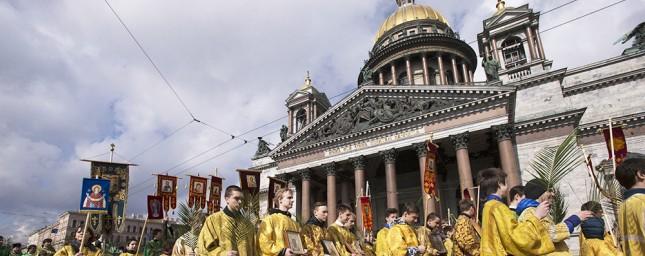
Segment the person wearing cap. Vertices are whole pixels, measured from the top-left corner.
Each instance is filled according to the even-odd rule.
[[[580,211],[580,212],[569,217],[561,223],[556,224],[549,214],[540,221],[548,232],[551,239],[555,247],[555,251],[544,255],[570,255],[568,246],[566,245],[565,240],[569,238],[575,229],[580,223],[593,215],[592,211]],[[518,221],[522,221],[535,214],[536,207],[542,202],[547,201],[552,205],[555,194],[550,190],[548,190],[546,182],[539,179],[533,179],[525,185],[524,190],[525,198],[518,203],[516,210],[518,216]]]
[[[581,249],[581,256],[622,256],[623,254],[615,247],[609,244],[604,241],[605,237],[605,224],[601,217],[597,217],[593,216],[582,222],[581,227],[581,232],[585,238],[582,244]]]

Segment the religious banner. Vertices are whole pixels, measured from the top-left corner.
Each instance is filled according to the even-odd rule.
[[[101,179],[105,179],[110,181],[110,187],[108,191],[111,199],[108,203],[109,205],[107,214],[111,216],[110,218],[107,216],[99,216],[99,221],[104,223],[104,219],[109,219],[114,220],[114,226],[116,231],[121,232],[125,231],[125,224],[127,201],[129,178],[129,166],[133,164],[96,161],[91,161],[91,177],[97,177]]]
[[[369,196],[363,196],[359,197],[362,216],[362,222],[363,227],[366,232],[371,232],[373,229],[373,218],[371,205],[371,201]]]
[[[609,159],[612,159],[612,156],[616,155],[615,156],[616,167],[620,166],[627,155],[627,150],[626,139],[623,131],[621,127],[613,127],[611,130],[611,135],[609,129],[603,129],[603,133],[606,143],[608,151]],[[613,155],[612,152],[612,136],[613,138]]]
[[[268,209],[277,207],[273,204],[273,200],[275,196],[275,192],[281,188],[285,188],[289,185],[285,181],[271,177],[267,177],[269,178],[268,196],[267,207]]]
[[[164,199],[160,196],[156,196],[148,195],[147,198],[147,203],[148,217],[146,217],[150,220],[157,219],[163,219],[164,216],[162,204],[163,200]]]
[[[243,191],[247,191],[251,194],[256,194],[259,192],[260,184],[260,171],[245,170],[241,170],[239,169],[237,170],[240,176],[240,185]]]
[[[432,198],[437,198],[436,183],[436,170],[435,170],[438,153],[438,146],[430,141],[426,143],[427,154],[426,152],[426,162],[423,180],[424,182],[424,192]]]
[[[162,205],[164,212],[168,212],[171,208],[175,210],[177,202],[177,177],[173,176],[162,175],[158,175],[157,192],[157,196],[162,197]]]
[[[207,182],[208,182],[207,178],[203,177],[195,176],[190,176],[190,182],[188,202],[188,207],[193,208],[195,204],[200,210],[206,207]]]
[[[208,200],[207,209],[209,214],[217,212],[220,210],[220,206],[222,187],[223,179],[219,177],[215,176],[211,176],[210,191],[210,192]]]
[[[110,181],[102,179],[95,179],[83,178],[82,188],[80,206],[80,213],[104,214],[108,212],[110,195],[108,192],[110,187]]]

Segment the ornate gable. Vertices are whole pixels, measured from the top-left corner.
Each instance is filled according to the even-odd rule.
[[[499,13],[490,18],[484,20],[484,28],[491,28],[511,22],[515,20],[520,19],[527,15],[531,13],[531,9],[528,8],[528,5],[524,5],[519,7],[508,7]]]
[[[456,111],[465,109],[464,105],[474,102],[488,101],[491,96],[512,92],[513,88],[486,86],[462,86],[458,87],[450,86],[363,86],[330,109],[318,118],[275,148],[270,155],[278,157],[294,150],[311,149],[319,148],[334,141],[344,140],[363,134],[377,132],[386,132],[390,129],[400,128],[411,125],[418,125],[418,121],[427,119],[435,112],[448,113],[452,108]]]

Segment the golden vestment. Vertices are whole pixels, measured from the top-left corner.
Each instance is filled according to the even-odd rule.
[[[311,256],[324,256],[324,250],[322,245],[322,241],[326,236],[326,229],[320,226],[309,221],[302,229],[302,234],[306,248],[308,252]],[[324,225],[321,221],[320,223]]]
[[[567,226],[564,222],[556,224],[554,222],[550,215],[548,215],[543,218],[539,220],[547,231],[548,229],[549,236],[555,247],[555,251],[545,254],[541,254],[539,255],[558,256],[570,256],[571,254],[567,245],[566,244],[565,240],[569,238],[571,235]],[[527,207],[521,214],[518,219],[519,222],[526,220],[529,215],[535,216],[536,207]]]
[[[118,256],[133,256],[136,254],[128,252],[123,252]],[[143,253],[139,253],[135,255],[141,256],[142,254]]]
[[[608,245],[605,240],[597,239],[585,239],[582,245],[581,249],[585,248],[581,252],[580,256],[621,256],[623,255],[618,249],[613,246]]]
[[[455,246],[453,250],[455,256],[478,256],[480,253],[480,240],[479,236],[476,232],[471,222],[471,218],[465,215],[460,214],[456,222],[454,230],[453,238]]]
[[[286,231],[300,232],[300,225],[294,221],[287,212],[283,212],[275,209],[270,209],[270,215],[265,216],[261,221],[258,234],[258,240],[260,251],[260,255],[265,256],[277,256],[282,250],[286,249],[287,243],[284,237]]]
[[[622,240],[622,248],[626,256],[645,255],[645,189],[631,189],[626,192],[628,195],[620,206],[618,214],[618,223]],[[637,192],[635,191],[642,191],[643,192]]]
[[[75,256],[78,251],[78,248],[74,248],[74,247],[70,245],[66,245],[64,246],[53,255],[55,256]],[[82,248],[82,251],[83,255],[88,256],[101,256],[104,254],[103,253],[100,249],[96,248],[95,250],[91,250],[86,246]]]
[[[341,226],[335,223],[328,227],[327,232],[327,240],[333,241],[334,245],[341,256],[350,256],[354,252],[359,251],[355,247],[356,238],[348,229]]]
[[[451,238],[447,238],[444,243],[444,246],[447,250],[447,256],[451,256],[455,255],[454,252],[454,243],[452,239]]]
[[[254,229],[250,231],[251,233],[247,235],[245,239],[238,241],[237,248],[232,248],[231,237],[227,232],[233,222],[233,217],[229,216],[225,211],[232,215],[226,207],[224,210],[215,213],[206,218],[198,239],[197,248],[198,255],[203,256],[213,256],[226,255],[227,252],[233,250],[237,251],[239,256],[250,256],[257,255],[256,250],[254,234]],[[252,226],[250,222],[245,224]]]
[[[419,247],[419,242],[416,233],[412,226],[405,224],[396,224],[388,230],[387,240],[389,244],[389,251],[391,256],[406,256],[408,253],[408,247]]]
[[[612,236],[609,232],[605,232],[604,240],[603,240],[609,247],[616,248],[616,245]],[[580,255],[585,255],[585,249],[586,249],[583,245],[586,240],[586,239],[583,233],[581,232],[579,233],[580,251]]]
[[[527,216],[526,220],[519,222],[517,221],[514,213],[503,203],[497,200],[493,199],[485,203],[482,215],[483,219],[482,226],[480,255],[485,256],[492,255],[490,256],[513,255],[517,256],[532,255],[541,255],[555,251],[555,249],[547,231],[539,220],[533,215]]]
[[[376,241],[376,245],[375,252],[376,256],[389,256],[389,245],[387,236],[388,234],[389,228],[387,227],[383,227],[377,232]]]

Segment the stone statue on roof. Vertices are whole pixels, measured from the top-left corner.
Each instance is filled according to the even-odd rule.
[[[632,38],[634,38],[634,40],[631,47],[626,49],[623,53],[623,55],[645,50],[645,22],[642,22],[637,26],[630,32],[624,35],[617,41],[613,44],[620,42],[624,44]]]
[[[282,142],[284,142],[288,137],[288,127],[286,125],[282,125],[282,126],[280,130],[280,137]]]
[[[500,66],[499,62],[492,57],[493,56],[488,56],[488,59],[484,59],[482,62],[482,67],[483,65],[486,74],[487,80],[488,81],[495,81],[499,80],[499,73],[498,73]]]
[[[258,148],[254,156],[256,158],[262,157],[268,154],[271,150],[269,147],[269,143],[264,140],[263,139],[262,137],[258,137]]]

